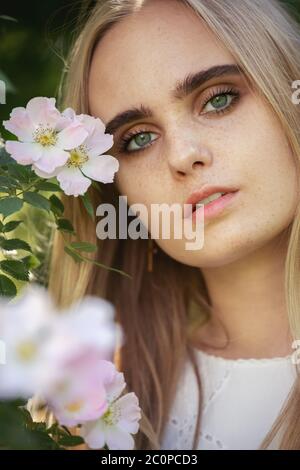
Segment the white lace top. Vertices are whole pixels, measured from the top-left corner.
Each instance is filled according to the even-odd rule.
[[[196,448],[210,450],[219,449],[223,450],[228,449],[238,450],[257,449],[270,429],[282,406],[289,392],[296,377],[296,370],[290,356],[270,359],[226,359],[208,354],[195,348],[200,365],[200,374],[203,391],[202,415],[200,428],[201,434]],[[161,443],[161,449],[170,450],[187,450],[192,449],[198,402],[198,389],[195,375],[191,362],[187,360],[168,421]]]

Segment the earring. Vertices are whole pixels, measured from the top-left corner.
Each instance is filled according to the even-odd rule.
[[[153,272],[153,254],[156,254],[157,252],[157,248],[153,246],[153,241],[150,237],[148,240],[148,244],[147,259],[148,260],[147,267],[147,271],[149,272]]]

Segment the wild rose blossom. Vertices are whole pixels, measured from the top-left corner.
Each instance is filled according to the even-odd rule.
[[[35,167],[42,171],[49,173],[53,172],[55,168],[66,163],[69,157],[69,150],[81,144],[88,134],[82,123],[77,120],[76,116],[67,109],[61,114],[55,106],[55,98],[35,97],[28,102],[26,108],[20,107],[14,108],[8,121],[3,121],[3,126],[9,131],[17,136],[20,141],[6,141],[6,151],[19,163],[24,165],[35,164]]]
[[[3,122],[4,127],[18,137],[21,142],[11,141],[6,141],[6,151],[19,163],[25,165],[31,164],[33,169],[38,176],[49,179],[55,176],[65,194],[76,196],[83,195],[94,180],[104,183],[113,183],[114,175],[119,170],[119,162],[114,156],[102,154],[113,146],[113,136],[105,133],[104,123],[98,118],[83,114],[77,115],[71,108],[67,108],[61,113],[55,108],[55,98],[36,97],[30,100],[25,108],[15,108],[10,115],[10,120]]]
[[[113,182],[115,172],[119,170],[119,162],[114,156],[102,154],[107,150],[113,146],[113,136],[110,134],[105,134],[105,126],[99,118],[94,118],[90,116],[81,114],[76,117],[82,123],[88,134],[85,140],[78,146],[70,151],[70,155],[66,164],[61,167],[56,168],[50,175],[41,171],[33,165],[34,171],[40,176],[46,178],[56,176],[65,194],[76,196],[84,194],[94,180],[104,183],[109,183]],[[71,119],[75,119],[75,112],[69,109],[68,113]]]
[[[132,450],[134,447],[134,440],[131,434],[136,434],[139,428],[139,421],[141,418],[141,412],[136,395],[132,392],[120,396],[126,385],[124,378],[124,374],[116,370],[115,366],[107,361],[105,369],[102,364],[103,381],[106,392],[106,397],[108,405],[106,410],[99,419],[84,423],[81,428],[80,433],[91,449],[101,449],[106,443],[110,450]]]
[[[61,425],[71,426],[75,426],[84,422],[97,419],[106,411],[108,406],[105,389],[103,382],[104,369],[106,361],[101,360],[101,356],[92,351],[76,356],[59,367],[59,372],[56,377],[49,386],[45,393],[46,400]]]
[[[53,306],[49,297],[40,288],[30,287],[17,302],[7,304],[1,298],[0,313],[0,338],[5,347],[5,364],[0,364],[0,398],[3,399],[15,398],[20,396],[28,398],[35,393],[39,393],[41,389],[45,379],[50,380],[51,371],[49,367],[45,369],[46,355],[46,351],[45,346],[54,333],[54,325]]]
[[[69,426],[81,425],[82,432],[91,448],[102,448],[105,442],[111,448],[126,449],[134,447],[132,435],[138,431],[138,422],[141,416],[137,398],[133,392],[120,397],[126,385],[123,373],[119,372],[111,360],[116,340],[116,330],[113,320],[114,309],[108,301],[88,296],[84,299],[74,303],[66,312],[57,312],[45,288],[31,283],[14,302],[0,301],[0,338],[6,346],[6,363],[0,365],[0,399],[28,398],[35,395],[43,399],[54,413],[59,424]],[[121,333],[120,338],[122,343],[124,337]]]

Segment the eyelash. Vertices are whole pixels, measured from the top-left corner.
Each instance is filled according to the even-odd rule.
[[[211,111],[204,114],[222,115],[226,113],[239,101],[240,95],[239,91],[231,87],[232,88],[220,89],[211,92],[210,96],[205,100],[204,107],[214,98],[221,95],[231,95],[232,99],[228,106],[219,110]],[[120,139],[120,143],[117,150],[120,153],[129,154],[142,152],[152,145],[155,140],[150,143],[139,149],[133,150],[127,150],[127,146],[133,138],[140,134],[153,134],[145,129],[141,129],[137,131],[130,132],[122,138]]]

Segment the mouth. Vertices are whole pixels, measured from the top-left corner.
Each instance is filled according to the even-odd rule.
[[[216,191],[208,196],[200,198],[195,202],[196,195],[194,196],[194,200],[192,203],[192,196],[190,199],[191,203],[185,204],[184,211],[184,218],[192,218],[193,221],[196,221],[198,217],[200,217],[203,210],[204,219],[207,220],[212,218],[216,216],[222,212],[236,197],[236,194],[240,191],[236,189],[230,190]]]

